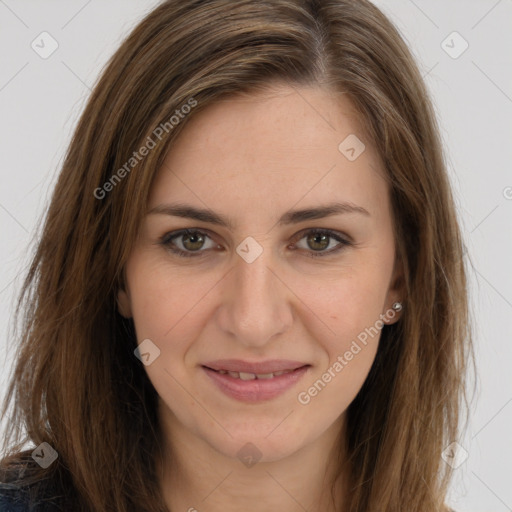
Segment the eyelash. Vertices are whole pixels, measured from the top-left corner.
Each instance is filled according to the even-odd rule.
[[[197,257],[201,257],[206,250],[199,250],[195,252],[184,251],[178,248],[173,244],[172,240],[181,236],[186,235],[200,234],[211,239],[207,232],[197,229],[184,229],[177,231],[167,233],[160,238],[160,244],[178,256],[186,258]],[[345,248],[345,247],[355,245],[339,235],[338,232],[328,229],[316,229],[312,228],[300,233],[301,237],[296,240],[298,241],[310,234],[326,235],[341,243],[336,248],[325,251],[310,251],[309,257],[315,258],[320,257],[325,257],[337,253]]]

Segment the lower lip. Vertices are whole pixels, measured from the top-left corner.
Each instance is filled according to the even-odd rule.
[[[282,394],[295,385],[304,375],[308,370],[310,366],[305,366],[288,373],[268,379],[255,379],[246,381],[232,377],[228,374],[222,374],[203,366],[203,369],[209,377],[213,380],[220,390],[227,395],[240,401],[253,403],[272,399]]]

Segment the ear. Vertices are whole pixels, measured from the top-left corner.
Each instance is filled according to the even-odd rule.
[[[117,294],[117,304],[119,313],[124,317],[128,319],[132,317],[131,300],[129,294],[124,285],[122,285],[119,290]]]
[[[403,310],[405,298],[405,289],[403,263],[398,256],[395,260],[394,268],[390,286],[386,297],[384,310],[382,314],[384,315],[383,320],[385,324],[390,325],[396,322],[400,319]],[[402,305],[402,310],[398,311],[394,310],[392,305],[399,301]]]

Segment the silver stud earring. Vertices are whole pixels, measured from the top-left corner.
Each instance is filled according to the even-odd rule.
[[[401,311],[403,307],[401,302],[396,302],[392,305],[392,309],[396,311],[396,312]]]

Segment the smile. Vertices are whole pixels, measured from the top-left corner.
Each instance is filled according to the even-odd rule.
[[[225,395],[238,401],[249,403],[259,402],[273,399],[283,394],[295,386],[300,379],[307,373],[311,366],[305,365],[295,369],[282,370],[268,373],[258,373],[240,372],[228,370],[215,370],[205,366],[201,367],[204,372],[214,383],[217,389]]]
[[[239,372],[223,370],[213,370],[221,374],[227,374],[232,377],[237,379],[246,380],[244,381],[259,379],[271,379],[278,376],[295,371],[296,370],[287,370],[279,371],[272,373],[258,374],[243,372]]]

